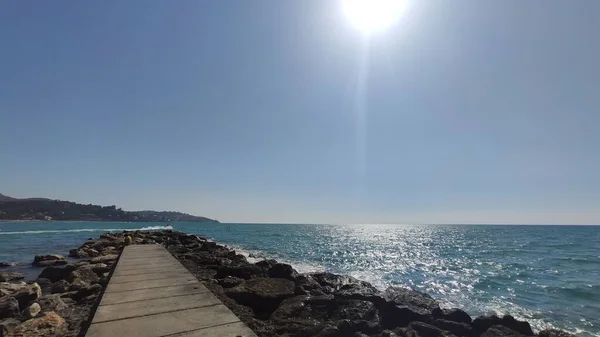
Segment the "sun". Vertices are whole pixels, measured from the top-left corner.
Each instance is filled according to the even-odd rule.
[[[345,14],[352,23],[354,25],[365,34],[370,34],[375,32],[384,30],[396,22],[404,11],[406,4],[406,0],[343,0],[343,6]]]

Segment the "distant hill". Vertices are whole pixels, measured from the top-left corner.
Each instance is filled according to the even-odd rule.
[[[79,204],[74,202],[48,199],[44,198],[30,198],[22,199],[14,198],[0,194],[0,220],[53,220],[108,221],[126,221],[149,222],[219,222],[216,220],[204,217],[195,216],[184,213],[167,211],[125,211],[113,205],[109,206],[103,206],[88,204]]]

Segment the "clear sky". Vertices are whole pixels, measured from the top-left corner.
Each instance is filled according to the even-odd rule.
[[[111,0],[105,1],[0,1],[0,193],[16,197],[39,196],[137,209],[178,210],[231,222],[408,223],[435,222],[600,223],[600,0],[517,0],[408,0],[405,13],[394,25],[367,38],[345,17],[341,2],[316,0],[286,1]]]

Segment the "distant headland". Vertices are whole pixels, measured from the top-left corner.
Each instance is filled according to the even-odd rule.
[[[113,205],[109,206],[104,206],[88,204],[81,204],[69,201],[56,200],[45,198],[13,198],[0,194],[0,220],[41,220],[50,221],[54,220],[61,221],[108,221],[151,222],[213,222],[218,223],[217,220],[199,216],[194,216],[186,213],[167,211],[153,211],[149,210],[139,211],[126,211]]]

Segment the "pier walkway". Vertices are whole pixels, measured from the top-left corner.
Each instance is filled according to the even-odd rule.
[[[256,337],[256,335],[163,247],[159,245],[133,245],[125,247],[122,253],[85,337],[137,337]]]

